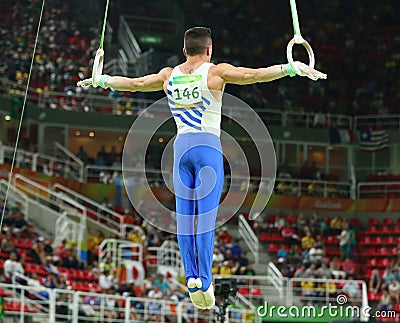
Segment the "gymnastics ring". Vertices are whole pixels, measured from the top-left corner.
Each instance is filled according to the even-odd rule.
[[[293,45],[296,44],[300,44],[304,46],[307,51],[309,58],[309,66],[313,69],[315,65],[315,60],[314,53],[312,49],[310,44],[301,36],[299,35],[295,35],[293,39],[288,43],[287,48],[287,58],[289,63],[296,73],[298,75],[302,75],[301,71],[297,68],[294,62],[292,54]]]

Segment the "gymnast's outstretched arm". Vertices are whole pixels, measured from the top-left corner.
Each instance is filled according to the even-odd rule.
[[[99,78],[98,85],[105,89],[110,88],[117,91],[127,91],[134,92],[138,91],[143,92],[150,92],[159,91],[163,90],[163,85],[168,79],[172,70],[173,69],[169,67],[161,69],[159,73],[146,75],[146,76],[135,78],[130,78],[119,76],[115,76],[103,75]],[[78,86],[82,86],[84,87],[92,85],[92,79],[90,78],[85,80],[78,82]]]
[[[215,73],[228,83],[241,85],[252,84],[262,82],[269,82],[289,75],[295,77],[296,73],[289,64],[276,65],[265,68],[255,68],[257,69],[242,67],[236,67],[226,63],[221,63],[216,66]],[[301,62],[295,62],[296,66],[301,72],[300,76],[306,76],[312,80],[325,79],[327,78],[326,74],[320,72]]]

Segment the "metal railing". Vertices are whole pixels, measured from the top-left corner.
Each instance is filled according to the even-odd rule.
[[[80,94],[44,90],[39,92],[36,88],[30,87],[27,96],[28,101],[33,103],[42,108],[51,108],[90,112],[110,114],[121,114],[126,113],[123,111],[133,111],[137,109],[137,107],[144,108],[155,102],[153,100],[126,98],[114,99],[104,95],[92,94],[98,92],[95,88]],[[4,78],[0,78],[0,95],[10,99],[19,98],[23,98],[25,90],[25,86],[10,81]],[[128,103],[132,108],[127,108]],[[73,104],[69,102],[74,102]]]
[[[267,274],[273,286],[275,287],[279,294],[279,299],[283,299],[284,297],[285,289],[287,286],[287,278],[285,278],[277,267],[271,262],[269,262],[268,265],[267,270]]]
[[[242,214],[239,215],[238,224],[238,230],[240,235],[253,255],[255,264],[259,264],[260,241]]]
[[[369,306],[367,295],[367,286],[365,281],[359,280],[346,280],[330,279],[308,278],[290,278],[288,286],[288,295],[289,305],[293,305],[296,300],[307,303],[323,303],[326,307],[330,304],[337,306],[350,307],[351,312],[346,312],[345,307],[343,312],[352,318],[357,317],[360,321],[365,322],[369,320],[368,316],[369,312],[365,311]]]
[[[178,323],[183,323],[183,317],[190,317],[192,322],[205,321],[211,321],[215,314],[212,310],[205,313],[199,311],[187,300],[180,301],[174,300],[144,298],[88,292],[59,289],[51,289],[40,286],[36,287],[6,284],[0,284],[0,286],[6,293],[4,300],[7,318],[14,318],[22,323],[32,321],[32,318],[39,319],[43,322],[56,322],[64,320],[74,323],[85,321],[133,323],[146,322],[167,322],[167,317]],[[245,322],[245,317],[250,314],[255,314],[249,310],[228,309],[228,313],[237,312],[241,317],[227,320],[230,322]],[[12,293],[13,289],[20,293]]]
[[[77,242],[78,240],[79,224],[78,222],[71,219],[69,217],[67,212],[64,212],[57,218],[55,226],[55,231],[56,243],[57,243],[64,240],[69,241]]]
[[[86,232],[87,210],[84,206],[69,198],[51,190],[51,189],[42,185],[19,174],[15,174],[12,181],[12,189],[26,195],[28,200],[37,203],[32,203],[29,207],[29,215],[28,219],[34,220],[34,222],[43,228],[45,228],[47,232],[57,232],[57,219],[60,214],[65,213],[74,218],[78,225],[77,240],[78,249],[77,251],[80,258],[85,261],[86,255],[86,251],[82,248],[86,238]],[[61,237],[56,236],[54,240],[56,244],[61,242]]]
[[[99,264],[108,262],[109,259],[114,268],[120,267],[125,259],[128,259],[143,263],[143,245],[138,243],[134,243],[129,241],[124,240],[112,239],[104,239],[99,246]]]
[[[348,182],[324,181],[320,180],[296,179],[288,178],[276,178],[274,192],[278,194],[296,196],[308,196],[331,197],[337,197],[350,198],[352,193],[352,184]]]
[[[344,129],[352,129],[353,125],[353,119],[350,115],[334,114],[327,113],[309,112],[284,112],[282,126],[293,126],[309,128],[329,128],[334,127]]]
[[[65,178],[77,177],[72,173],[71,168],[71,161],[66,158],[61,158],[44,154],[40,154],[36,152],[33,152],[18,148],[17,151],[15,161],[15,166],[19,168],[27,168],[34,172],[38,171],[42,172],[47,175],[51,175],[54,173],[62,175]],[[4,145],[0,141],[0,164],[11,164],[14,153],[14,147]],[[83,174],[84,169],[83,164],[78,167],[82,167],[75,170]]]
[[[68,188],[58,183],[53,185],[52,189],[58,195],[75,201],[81,205],[85,205],[85,209],[88,215],[88,221],[94,221],[99,224],[103,227],[107,228],[107,230],[120,236],[124,236],[125,233],[124,228],[124,223],[122,215],[95,201],[80,194],[75,191]],[[139,227],[141,234],[144,231]]]
[[[388,129],[396,130],[400,130],[400,115],[396,114],[391,115],[390,113],[385,115],[360,115],[354,117],[354,130],[373,128],[383,129],[390,130]]]
[[[357,198],[386,198],[384,199],[393,198],[397,198],[400,194],[400,181],[379,181],[375,182],[359,182],[357,185]]]
[[[129,110],[131,114],[138,110],[145,108],[154,103],[154,100],[127,98],[113,99],[103,95],[95,94],[98,90],[94,89],[78,94],[43,90],[39,92],[34,88],[30,88],[28,92],[28,100],[43,108],[49,107],[81,111],[111,114],[122,114]],[[255,107],[254,109],[261,119],[272,125],[287,126],[296,126],[308,128],[315,128],[314,121],[315,113],[301,112],[284,112],[274,109]],[[8,98],[23,97],[25,87],[4,78],[0,78],[0,92],[3,96]],[[342,128],[351,128],[353,124],[353,119],[351,116],[331,114],[324,114],[325,120],[335,120],[318,125],[322,127],[336,126]],[[124,75],[128,73],[129,59],[123,50],[119,54],[118,62],[114,60],[105,64],[111,71],[116,72],[121,71]],[[247,118],[247,113],[241,114],[237,107],[232,107],[224,106],[224,114],[227,116],[237,116],[241,118]],[[151,53],[146,53],[142,54],[140,59],[148,65],[151,60]],[[67,101],[75,103],[65,106]],[[170,114],[168,110],[163,109],[166,113]],[[133,108],[126,108],[127,104]]]
[[[173,269],[179,275],[184,276],[184,270],[181,258],[179,247],[177,243],[173,241],[165,241],[157,251],[157,264],[163,266],[169,267]]]
[[[84,162],[77,157],[76,155],[71,152],[65,147],[59,143],[55,141],[54,146],[56,149],[56,155],[60,155],[64,158],[62,158],[65,162],[65,167],[72,176],[72,177],[80,182],[84,182]]]

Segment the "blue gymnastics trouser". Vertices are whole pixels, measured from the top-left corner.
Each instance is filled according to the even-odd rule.
[[[177,231],[178,242],[186,275],[186,279],[199,277],[202,282],[202,290],[206,292],[212,281],[212,266],[214,246],[214,238],[215,224],[224,180],[223,157],[220,137],[210,133],[186,133],[177,135],[174,144],[174,169],[173,176],[176,201]]]

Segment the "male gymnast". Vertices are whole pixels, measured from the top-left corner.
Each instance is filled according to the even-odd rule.
[[[186,58],[185,62],[173,68],[165,67],[157,73],[136,78],[102,75],[96,80],[88,79],[78,82],[79,86],[99,86],[105,89],[110,88],[117,91],[145,92],[164,91],[168,99],[168,104],[177,126],[177,134],[174,144],[174,156],[173,177],[176,200],[177,237],[191,300],[196,307],[208,310],[216,304],[212,282],[212,267],[215,225],[217,213],[224,181],[223,158],[220,137],[222,94],[227,83],[241,85],[272,81],[287,76],[295,76],[296,72],[288,63],[257,69],[238,67],[225,63],[211,64],[212,47],[211,30],[205,27],[194,27],[185,31],[183,53]],[[300,62],[295,62],[296,66],[301,72],[301,76],[305,76],[313,80],[326,79],[326,75]],[[102,57],[105,53],[100,49]]]

